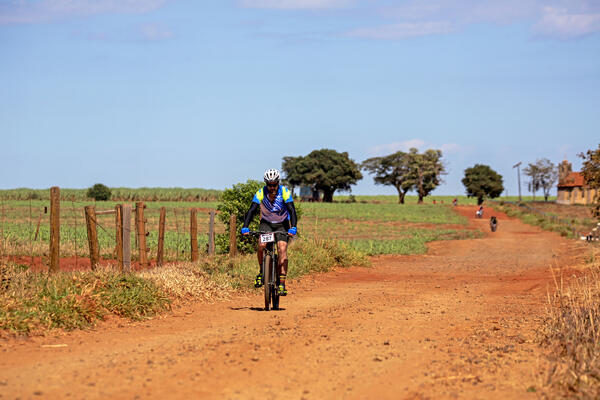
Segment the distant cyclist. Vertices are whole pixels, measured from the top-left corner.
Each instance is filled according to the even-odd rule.
[[[477,218],[481,218],[483,217],[484,207],[481,205],[478,210],[477,209],[476,216]]]
[[[280,235],[275,235],[277,241],[278,259],[278,263],[280,282],[278,289],[279,294],[283,296],[287,295],[285,283],[288,268],[287,249],[287,244],[289,237],[297,235],[297,217],[291,191],[284,186],[280,185],[280,174],[278,170],[274,169],[269,169],[264,174],[264,181],[266,185],[255,194],[250,207],[244,218],[244,223],[241,231],[242,235],[248,235],[250,231],[248,227],[254,216],[260,208],[261,216],[259,230],[265,232],[280,232],[284,234]],[[254,282],[255,287],[261,287],[264,283],[261,268],[263,260],[263,254],[266,244],[259,243],[258,254],[259,273]]]

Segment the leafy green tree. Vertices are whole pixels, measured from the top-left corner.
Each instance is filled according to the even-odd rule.
[[[264,186],[262,182],[254,180],[249,180],[245,183],[239,183],[232,186],[232,188],[224,190],[221,197],[221,200],[217,207],[218,212],[218,217],[226,227],[226,232],[229,232],[230,217],[232,214],[236,216],[238,226],[236,227],[237,235],[237,246],[240,253],[248,253],[256,251],[257,245],[256,240],[251,240],[241,235],[240,230],[244,220],[244,217],[250,206],[254,195],[258,190]],[[216,243],[221,252],[229,252],[229,235],[226,233],[217,235]],[[258,230],[260,217],[258,214],[249,226],[250,230]]]
[[[282,167],[282,171],[285,175],[285,179],[283,179],[283,183],[289,186],[293,194],[295,188],[305,183],[302,181],[303,177],[301,167],[301,162],[303,157],[299,156],[297,157],[287,156],[283,158]]]
[[[329,149],[323,149],[319,150],[315,150],[303,157],[285,157],[282,168],[286,174],[286,181],[290,183],[311,185],[314,189],[323,191],[323,202],[332,202],[334,191],[341,190],[349,191],[352,185],[357,183],[362,177],[359,166],[350,158],[347,152],[342,153]]]
[[[361,168],[369,172],[373,177],[376,184],[394,186],[398,192],[399,200],[399,204],[404,204],[405,197],[406,193],[414,187],[414,182],[410,177],[411,169],[409,154],[399,151],[390,155],[386,156],[369,158],[361,164]]]
[[[476,164],[472,167],[468,168],[464,171],[465,175],[462,182],[466,189],[466,192],[469,197],[477,197],[478,206],[482,204],[485,198],[496,198],[504,191],[502,176],[487,165],[480,164]]]
[[[591,189],[596,189],[596,194],[594,200],[595,206],[592,211],[593,216],[600,219],[600,143],[597,150],[589,150],[585,153],[580,153],[579,155],[583,160],[582,168],[581,172],[586,182]]]
[[[411,148],[408,153],[409,163],[411,171],[408,175],[406,185],[413,184],[418,194],[418,203],[422,204],[424,198],[443,182],[441,177],[445,172],[445,168],[441,160],[442,156],[442,151],[430,149],[420,154],[416,148]]]
[[[110,199],[111,197],[111,190],[106,186],[100,183],[98,183],[89,188],[87,192],[87,197],[92,198],[93,198],[97,201],[106,201]]]

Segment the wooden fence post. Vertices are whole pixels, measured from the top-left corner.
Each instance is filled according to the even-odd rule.
[[[57,272],[59,269],[60,245],[60,192],[59,187],[52,187],[50,190],[50,247],[50,261],[49,272]]]
[[[160,208],[159,227],[158,243],[157,258],[157,266],[163,266],[164,248],[165,223],[166,217],[166,210],[165,206]]]
[[[91,270],[95,270],[97,265],[99,261],[99,250],[97,234],[96,217],[95,206],[86,206],[85,211],[87,230],[90,255]]]
[[[137,234],[137,238],[139,253],[139,261],[142,268],[148,266],[147,259],[146,232],[145,227],[144,210],[145,206],[143,202],[136,202],[136,210]]]
[[[211,209],[210,213],[209,226],[209,233],[208,254],[210,255],[214,255],[215,251],[215,240],[214,223],[215,211]]]
[[[34,238],[34,241],[37,241],[39,233],[39,230],[42,218],[42,212],[40,209],[40,211],[37,224],[36,230]]]
[[[131,219],[132,207],[128,204],[124,204],[122,207],[122,231],[123,253],[123,267],[124,271],[129,272],[131,269]]]
[[[236,217],[235,213],[230,216],[229,237],[229,246],[230,244],[229,253],[230,257],[235,257],[237,254],[237,234]]]
[[[122,210],[122,205],[119,204],[115,206],[115,219],[116,233],[115,231],[116,237],[116,253],[119,269],[122,273],[123,269],[123,233]]]
[[[190,231],[191,253],[191,261],[194,262],[198,261],[199,256],[198,253],[197,229],[197,208],[192,208],[190,212]]]

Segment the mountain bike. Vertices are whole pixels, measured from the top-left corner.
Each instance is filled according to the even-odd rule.
[[[264,289],[265,311],[269,311],[272,304],[272,309],[275,310],[279,309],[280,296],[278,292],[279,283],[278,264],[278,257],[275,249],[276,235],[285,235],[288,233],[278,232],[249,231],[249,233],[259,239],[260,243],[266,243],[266,247],[263,254],[263,262],[261,268],[261,272],[263,275]]]
[[[495,232],[497,229],[498,224],[497,219],[495,216],[492,216],[490,219],[490,228],[492,232]]]

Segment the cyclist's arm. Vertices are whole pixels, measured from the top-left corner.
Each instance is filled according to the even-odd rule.
[[[287,209],[290,217],[290,226],[292,227],[296,227],[297,225],[297,216],[294,204],[293,202],[288,202],[286,203],[285,204]]]
[[[251,222],[254,216],[258,211],[260,208],[259,204],[255,202],[252,202],[250,207],[244,218],[244,223],[243,227],[247,228]]]

